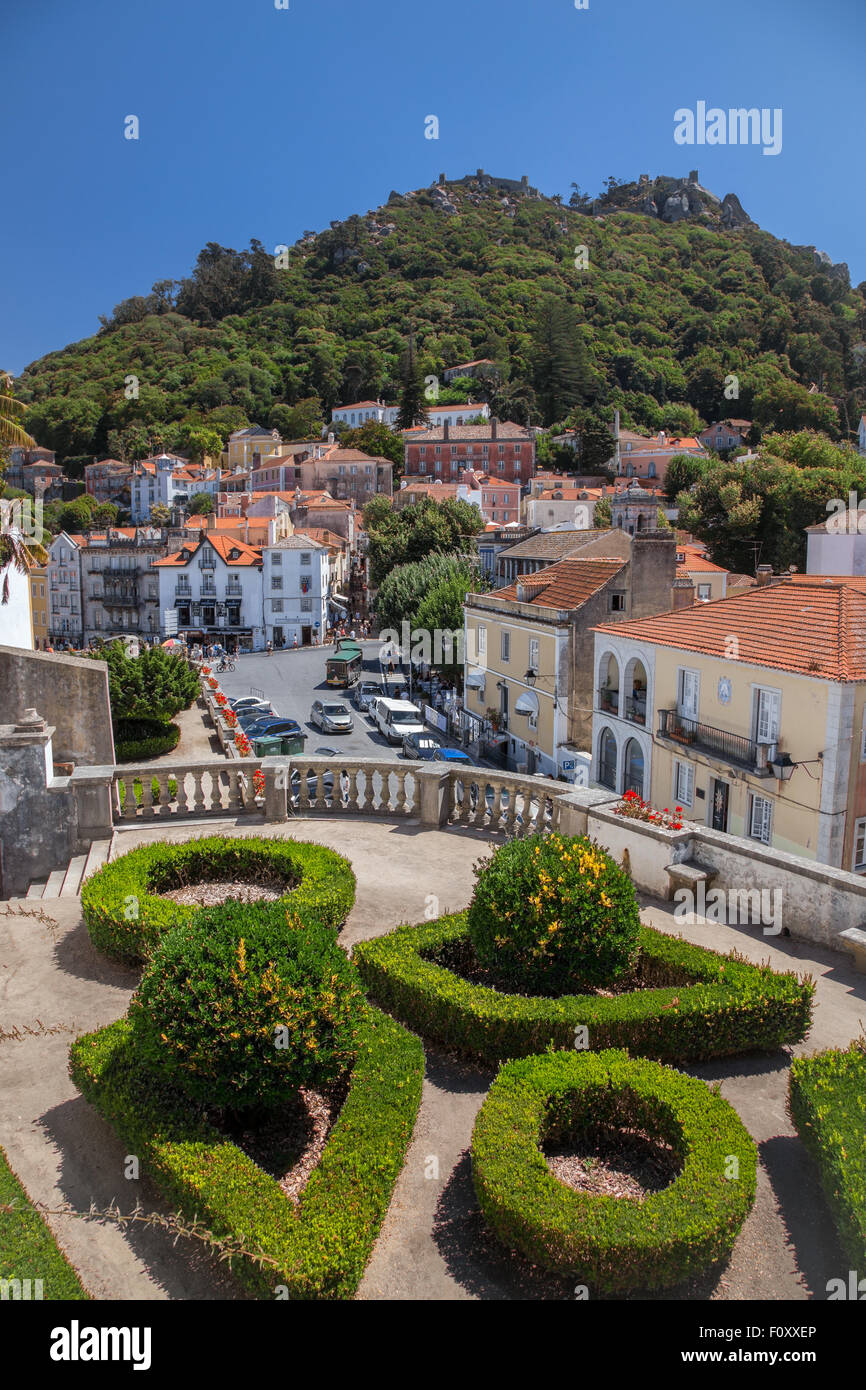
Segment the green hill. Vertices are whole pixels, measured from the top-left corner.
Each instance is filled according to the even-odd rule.
[[[684,429],[724,416],[748,417],[781,430],[809,426],[849,439],[866,404],[866,285],[851,289],[845,267],[833,266],[811,247],[792,247],[751,223],[733,194],[721,202],[696,184],[669,179],[619,185],[613,180],[593,204],[576,190],[571,207],[516,184],[477,177],[391,197],[385,207],[305,236],[283,254],[283,269],[257,241],[240,253],[210,243],[185,281],[158,281],[150,294],[124,301],[95,335],[33,362],[18,380],[18,392],[29,404],[26,427],[74,469],[94,455],[143,452],[149,446],[181,447],[189,426],[209,426],[225,434],[251,420],[290,436],[310,432],[335,404],[366,398],[399,399],[401,359],[413,326],[421,371],[438,376],[450,364],[488,356],[501,365],[501,382],[489,389],[494,412],[534,423],[552,423],[535,318],[550,300],[572,306],[565,320],[582,339],[580,383],[566,404],[621,409],[625,426]],[[724,396],[724,382],[735,375],[740,396]]]

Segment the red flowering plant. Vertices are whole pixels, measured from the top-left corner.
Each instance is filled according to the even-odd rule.
[[[631,790],[624,793],[622,800],[614,808],[615,814],[655,825],[662,829],[678,830],[683,828],[683,808],[677,805],[672,813],[668,807],[658,811],[636,792]]]
[[[263,770],[259,769],[254,772],[253,779],[254,795],[259,796],[264,795],[265,787],[265,774]]]
[[[217,679],[212,676],[208,676],[208,684],[211,690],[219,690],[219,683]]]
[[[216,702],[219,706],[225,708],[228,704],[228,697],[224,693],[220,692],[216,694]]]
[[[239,732],[236,737],[235,742],[235,746],[242,757],[250,756],[252,752],[252,747],[250,741],[243,732]]]
[[[210,666],[204,665],[201,668],[201,673],[206,676],[210,676],[212,669]]]
[[[234,728],[237,726],[238,720],[237,716],[234,711],[226,708],[224,716],[225,720],[229,728]]]

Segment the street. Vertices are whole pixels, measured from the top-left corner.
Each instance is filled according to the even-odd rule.
[[[397,760],[400,748],[390,745],[375,728],[371,718],[355,709],[351,690],[329,688],[325,682],[325,663],[335,649],[329,646],[275,652],[269,657],[263,652],[236,657],[236,671],[219,674],[220,686],[229,699],[255,693],[270,701],[277,714],[297,720],[308,736],[304,751],[312,757],[320,747],[332,748],[359,757]],[[325,698],[345,704],[353,713],[354,727],[350,734],[325,734],[309,723],[310,708],[315,700]],[[360,643],[364,654],[364,670],[361,679],[381,679],[378,639]]]

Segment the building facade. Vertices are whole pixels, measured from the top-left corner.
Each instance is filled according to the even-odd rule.
[[[452,427],[447,421],[441,426],[420,427],[404,432],[404,474],[408,479],[421,477],[444,482],[459,482],[461,470],[470,469],[478,473],[525,488],[530,484],[535,472],[536,444],[534,432],[511,421],[501,422],[492,418],[487,424]]]
[[[158,604],[162,622],[166,613],[176,613],[178,634],[191,643],[219,643],[230,649],[261,650],[265,644],[262,601],[262,551],[236,538],[206,533],[198,539],[185,540],[175,551],[153,563],[158,581]]]
[[[68,643],[76,647],[83,646],[82,554],[86,538],[61,531],[52,541],[49,547],[49,559],[47,567],[49,603],[49,642],[53,645]]]
[[[266,641],[271,641],[274,647],[308,646],[321,641],[328,625],[329,609],[330,556],[328,547],[306,535],[295,534],[263,550],[262,592]]]

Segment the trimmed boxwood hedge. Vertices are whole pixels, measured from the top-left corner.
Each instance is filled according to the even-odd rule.
[[[789,1098],[791,1114],[799,1135],[818,1166],[822,1185],[836,1223],[842,1245],[855,1270],[866,1271],[866,1051],[861,1041],[852,1045],[847,1051],[833,1050],[793,1060],[789,1080]]]
[[[643,926],[640,932],[641,968],[647,981],[664,980],[664,985],[609,997],[575,995],[552,998],[506,994],[468,981],[430,958],[448,945],[468,940],[465,912],[416,926],[406,926],[355,946],[352,959],[377,1002],[423,1036],[492,1064],[554,1048],[573,1047],[576,1027],[586,1025],[592,1051],[625,1045],[634,1053],[664,1061],[700,1060],[802,1041],[811,1025],[813,982],[754,965],[734,955],[724,956]]]
[[[115,728],[115,758],[118,763],[135,762],[161,756],[174,750],[180,740],[180,728],[175,724],[164,720],[142,717],[117,720]]]
[[[201,1109],[142,1063],[133,1044],[131,1026],[125,1019],[77,1040],[70,1050],[70,1073],[76,1085],[118,1132],[129,1151],[136,1154],[165,1197],[189,1217],[199,1217],[217,1237],[233,1237],[248,1251],[260,1251],[269,1263],[244,1255],[233,1258],[232,1267],[245,1286],[259,1297],[287,1296],[292,1299],[351,1298],[358,1286],[403,1163],[420,1102],[424,1063],[422,1043],[389,1017],[367,1007],[359,1034],[358,1050],[345,1103],[296,1209],[274,1179],[208,1123]]]
[[[625,1052],[612,1050],[595,1053],[561,1052],[515,1061],[502,1067],[477,1117],[472,1142],[473,1182],[484,1217],[503,1244],[548,1269],[577,1277],[598,1293],[611,1294],[670,1287],[698,1274],[728,1256],[754,1200],[757,1156],[755,1146],[732,1106],[703,1082],[645,1059],[631,1060]],[[683,1167],[669,1186],[640,1200],[579,1192],[552,1176],[540,1145],[597,1125],[638,1128],[671,1144]]]
[[[31,1280],[31,1299],[35,1296],[33,1281],[42,1280],[42,1296],[44,1300],[87,1300],[89,1296],[82,1286],[76,1274],[57,1244],[53,1234],[39,1211],[33,1207],[26,1191],[10,1168],[4,1151],[0,1147],[0,1207],[9,1206],[13,1210],[0,1212],[0,1280]]]
[[[158,896],[161,892],[193,882],[247,879],[254,882],[264,873],[285,878],[292,885],[278,903],[263,905],[263,910],[278,907],[284,913],[288,910],[297,924],[322,924],[337,931],[346,918],[354,902],[355,878],[349,863],[342,856],[322,846],[285,839],[269,839],[261,837],[226,838],[214,836],[173,844],[161,843],[139,847],[109,863],[85,882],[81,893],[83,914],[93,943],[99,951],[129,964],[147,960],[164,932],[193,919],[198,910]]]

